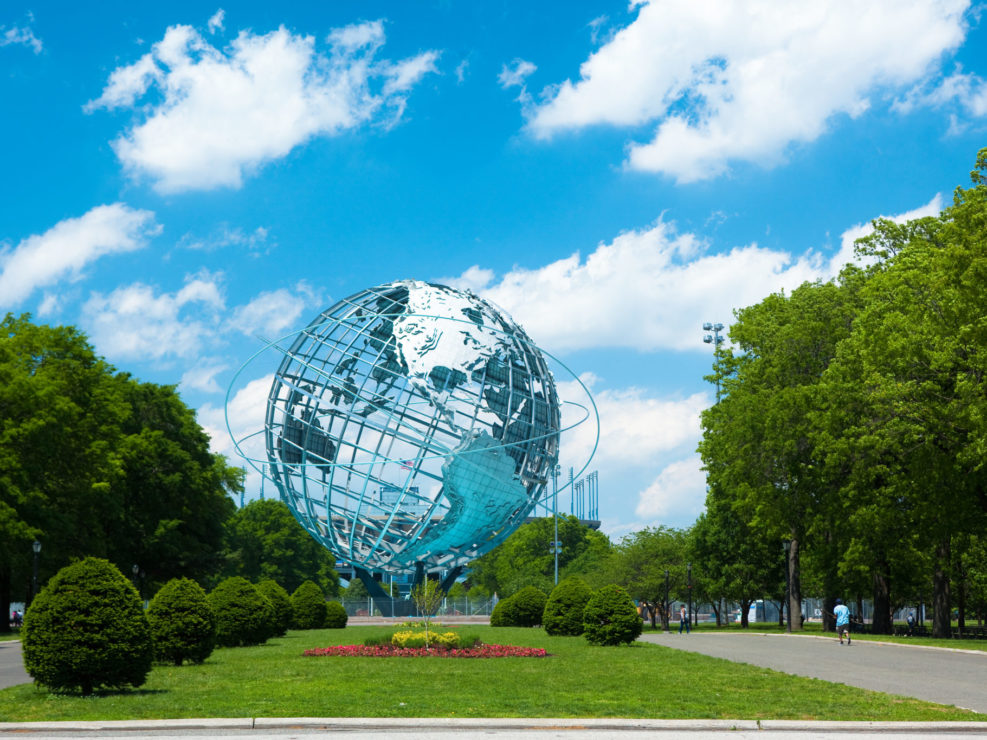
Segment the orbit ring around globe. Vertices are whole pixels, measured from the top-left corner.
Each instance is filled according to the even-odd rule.
[[[563,362],[533,344],[523,330],[501,309],[469,292],[408,279],[361,291],[324,311],[307,326],[268,343],[237,370],[226,394],[226,423],[237,452],[276,489],[302,526],[341,561],[369,570],[396,573],[418,568],[447,570],[460,567],[496,546],[525,521],[537,503],[543,505],[562,490],[557,480],[560,436],[593,418],[596,428],[591,453],[571,482],[586,470],[599,442],[599,415],[588,388]],[[263,429],[237,437],[230,420],[230,401],[238,380],[261,356],[273,350],[281,360],[269,390]],[[546,357],[564,371],[585,396],[586,403],[561,402]],[[561,406],[581,411],[581,419],[562,428]],[[254,450],[264,440],[263,458]]]

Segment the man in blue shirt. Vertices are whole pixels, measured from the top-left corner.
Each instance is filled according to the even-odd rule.
[[[848,646],[851,640],[849,629],[850,614],[847,606],[843,604],[841,599],[837,599],[834,611],[834,615],[836,619],[836,629],[840,640],[840,644],[843,644],[843,638],[845,632]]]

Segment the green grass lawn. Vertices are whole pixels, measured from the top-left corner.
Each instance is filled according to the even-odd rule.
[[[386,627],[356,626],[343,630],[295,631],[255,648],[218,649],[202,666],[156,666],[141,689],[86,697],[52,694],[28,684],[0,691],[0,721],[143,719],[195,717],[581,717],[803,719],[824,720],[977,720],[977,714],[907,698],[896,697],[641,643],[622,647],[593,647],[582,638],[549,637],[542,629],[468,627],[463,630],[479,634],[485,642],[546,648],[551,657],[476,660],[428,658],[350,658],[302,657],[302,650],[336,644],[354,644]]]

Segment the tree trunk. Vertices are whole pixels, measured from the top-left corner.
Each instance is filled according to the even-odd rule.
[[[711,605],[715,615],[716,627],[721,627],[720,607],[719,600],[715,600]]]
[[[789,552],[790,588],[788,609],[791,622],[791,627],[793,631],[802,629],[801,589],[800,570],[800,557],[799,540],[793,535]]]
[[[949,572],[950,560],[950,544],[948,538],[937,547],[935,567],[933,581],[933,626],[932,633],[933,637],[947,638],[951,637],[950,588]]]
[[[872,578],[874,611],[872,623],[872,631],[876,634],[891,634],[892,630],[891,596],[890,589],[890,577],[888,565],[885,561],[879,560],[875,565]],[[860,612],[858,616],[862,620],[863,616]]]
[[[783,628],[785,624],[785,599],[781,599],[778,603],[779,619],[779,627]]]
[[[12,574],[9,564],[4,564],[0,569],[0,614],[5,620],[9,620],[11,613],[10,609],[11,597],[11,580]],[[9,621],[3,623],[2,628],[0,632],[7,632]]]
[[[749,611],[752,600],[748,599],[741,599],[741,627],[746,630],[749,626]]]
[[[966,582],[963,573],[960,573],[959,580],[957,584],[957,596],[958,622],[957,633],[959,637],[962,637],[965,630],[966,591]]]
[[[833,613],[835,606],[836,596],[826,596],[823,603],[822,630],[825,632],[835,631],[835,617]]]

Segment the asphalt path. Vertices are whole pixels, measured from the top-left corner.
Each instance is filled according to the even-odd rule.
[[[836,638],[781,634],[752,634],[695,632],[682,635],[671,633],[646,633],[640,639],[651,643],[773,669],[787,673],[969,709],[987,714],[987,652],[958,650],[857,640],[849,645],[839,643]]]
[[[32,680],[24,669],[20,641],[0,641],[0,688],[5,688],[19,684],[28,683]]]

